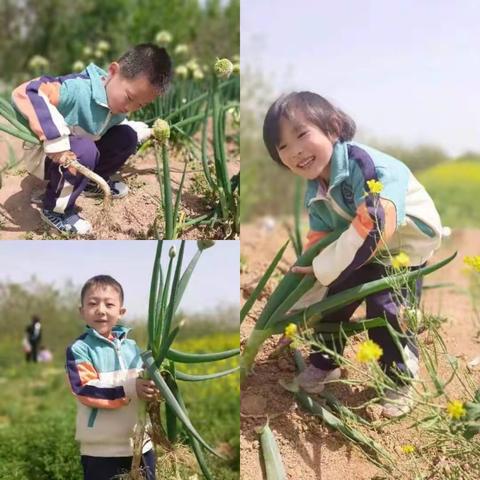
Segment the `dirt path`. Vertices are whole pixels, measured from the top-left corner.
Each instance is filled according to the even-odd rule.
[[[359,480],[387,478],[384,474],[339,434],[324,427],[319,421],[298,408],[292,396],[277,383],[280,378],[288,380],[294,376],[294,363],[288,354],[275,358],[269,358],[277,340],[269,339],[257,357],[255,371],[241,387],[241,479],[263,480],[258,438],[254,428],[265,423],[267,416],[277,439],[289,479],[316,480],[344,480],[348,478]],[[480,255],[480,230],[464,230],[455,232],[444,243],[436,258],[444,258],[456,249],[459,253],[458,257],[446,267],[426,278],[425,285],[448,281],[456,286],[424,291],[423,310],[446,317],[446,322],[442,324],[442,333],[449,352],[463,364],[480,354],[480,347],[475,338],[478,328],[475,324],[469,298],[460,289],[469,286],[462,260],[465,255]],[[243,297],[247,298],[271,260],[287,238],[286,229],[272,221],[261,220],[254,224],[242,225],[241,244],[242,261],[244,266],[241,280]],[[412,419],[406,418],[383,429],[381,434],[373,437],[394,452],[398,450],[400,444],[422,442],[418,432],[407,429]],[[335,395],[344,403],[352,405],[361,403],[367,393],[360,388],[343,385],[335,385],[330,387]],[[242,343],[253,328],[255,320],[266,302],[264,297],[251,311],[241,328]],[[285,271],[294,261],[295,257],[291,247],[280,264],[280,268]],[[352,348],[346,347],[346,357],[353,357]],[[480,376],[473,374],[475,382],[480,386]],[[440,373],[447,374],[447,369],[440,365]],[[422,369],[421,377],[426,379],[426,372]],[[455,392],[455,383],[450,388]],[[440,475],[429,478],[444,478]]]
[[[101,215],[100,200],[82,196],[76,201],[80,214],[98,227],[97,233],[88,238],[129,239],[142,239],[155,238],[154,230],[155,218],[161,226],[160,189],[156,174],[156,162],[153,153],[141,158],[132,157],[122,169],[119,176],[129,187],[129,195],[125,198],[114,201],[110,211],[110,221],[107,225]],[[45,225],[39,217],[39,204],[37,200],[41,195],[45,186],[44,182],[30,175],[20,165],[2,175],[3,184],[0,190],[0,239],[59,239],[64,238]],[[182,195],[182,207],[187,219],[195,218],[210,211],[208,200],[203,193],[195,189],[195,177],[202,178],[203,174],[199,162],[190,161],[188,167]],[[186,239],[203,238],[224,239],[224,233],[221,228],[198,227],[185,230],[181,236]],[[184,158],[179,153],[171,155],[170,170],[174,199],[180,182],[184,165]],[[4,165],[8,156],[7,146],[0,133],[0,169]],[[229,164],[230,175],[237,173],[240,167],[238,157]],[[21,152],[21,142],[9,137],[9,141],[17,155]]]

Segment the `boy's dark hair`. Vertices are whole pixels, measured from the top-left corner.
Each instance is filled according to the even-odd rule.
[[[120,72],[126,79],[132,79],[141,74],[145,75],[153,87],[158,89],[162,93],[166,91],[172,78],[172,62],[165,48],[159,47],[150,43],[143,43],[135,46],[122,55],[118,60],[120,68]]]
[[[83,286],[81,290],[81,304],[82,306],[86,294],[89,289],[93,287],[99,287],[97,286],[105,287],[109,286],[113,288],[118,292],[122,306],[124,299],[124,292],[122,287],[120,283],[112,277],[108,275],[96,275],[88,280]]]
[[[280,97],[270,106],[265,117],[263,128],[263,137],[265,145],[272,159],[284,167],[278,154],[277,147],[280,141],[279,134],[279,124],[282,117],[292,120],[300,113],[307,121],[315,125],[322,130],[325,135],[330,135],[338,137],[340,141],[347,141],[352,139],[356,130],[355,122],[349,116],[318,94],[306,91],[294,92]]]

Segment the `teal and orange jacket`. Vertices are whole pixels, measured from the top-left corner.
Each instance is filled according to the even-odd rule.
[[[92,63],[82,72],[57,77],[43,76],[26,82],[14,89],[12,96],[12,101],[15,107],[28,122],[31,129],[34,133],[43,143],[45,154],[70,150],[69,135],[84,136],[96,141],[111,127],[120,123],[126,119],[126,115],[112,115],[108,105],[107,96],[104,83],[108,73]]]
[[[136,380],[142,370],[140,351],[135,341],[126,338],[130,329],[120,326],[115,326],[109,339],[102,336],[94,329],[88,327],[84,333],[66,349],[66,369],[71,390],[77,401],[76,439],[80,442],[81,455],[109,457],[131,456],[133,452],[133,440],[135,427],[137,423],[138,399],[136,392]],[[143,453],[152,448],[150,438],[144,438]]]
[[[441,221],[432,199],[405,164],[394,158],[373,148],[354,142],[336,142],[330,164],[330,181],[328,187],[321,180],[308,180],[305,203],[309,216],[310,229],[305,249],[336,229],[345,229],[341,236],[321,252],[312,263],[315,275],[321,285],[328,286],[341,281],[374,257],[387,264],[391,263],[391,258],[401,252],[408,254],[411,266],[423,265],[441,244]],[[377,194],[370,193],[367,183],[370,179],[381,183],[381,191]]]

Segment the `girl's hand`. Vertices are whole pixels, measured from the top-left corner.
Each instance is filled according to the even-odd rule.
[[[144,400],[152,400],[159,392],[152,380],[143,379],[138,377],[136,380],[136,389],[138,397]]]
[[[291,270],[293,273],[297,273],[307,275],[313,275],[314,273],[313,267],[311,266],[295,266],[291,268]]]

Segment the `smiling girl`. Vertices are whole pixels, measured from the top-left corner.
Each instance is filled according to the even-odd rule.
[[[310,229],[305,250],[332,231],[345,229],[339,238],[323,250],[313,261],[311,267],[294,267],[293,271],[302,274],[314,274],[318,282],[309,294],[309,303],[315,303],[322,298],[387,275],[396,256],[407,258],[409,268],[414,269],[424,265],[441,243],[441,222],[433,201],[405,164],[390,156],[375,149],[352,141],[356,130],[355,121],[318,94],[307,92],[294,92],[276,99],[267,112],[263,130],[264,141],[272,160],[307,180],[305,203],[308,212]],[[367,318],[384,317],[400,336],[400,350],[386,327],[369,329],[369,337],[381,347],[380,365],[399,387],[388,391],[384,403],[383,414],[387,417],[398,417],[410,411],[412,404],[410,380],[418,374],[418,352],[413,332],[400,327],[400,307],[406,304],[406,291],[402,298],[391,290],[375,293],[366,298]],[[310,354],[310,365],[297,378],[298,385],[310,393],[322,392],[325,382],[340,378],[340,369],[333,359],[318,351]],[[357,301],[324,318],[328,322],[348,321],[361,302]],[[324,342],[328,348],[342,353],[344,345]],[[418,282],[415,303],[419,300],[421,286]]]

